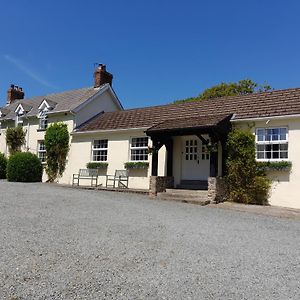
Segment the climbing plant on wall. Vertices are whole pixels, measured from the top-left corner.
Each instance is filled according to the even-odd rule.
[[[229,135],[227,144],[228,152],[227,166],[228,170],[227,180],[229,196],[229,200],[236,202],[251,204],[268,204],[268,195],[271,183],[264,172],[259,168],[255,158],[255,138],[250,130],[234,129]]]
[[[69,134],[68,129],[66,124],[62,123],[54,123],[49,126],[46,131],[45,138],[45,142],[44,140],[46,151],[46,172],[48,176],[48,181],[53,182],[63,175],[63,173],[66,167],[67,156],[69,149]]]

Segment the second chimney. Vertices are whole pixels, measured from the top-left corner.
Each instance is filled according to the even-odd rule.
[[[99,64],[94,73],[94,87],[97,88],[104,84],[108,83],[112,86],[113,75],[110,73],[106,71],[106,66],[102,64]]]
[[[12,104],[15,100],[24,99],[24,93],[21,87],[16,86],[13,84],[11,84],[11,85],[7,92],[7,105],[8,105]]]

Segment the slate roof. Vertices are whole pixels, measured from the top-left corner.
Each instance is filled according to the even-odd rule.
[[[140,128],[149,128],[169,120],[176,123],[180,119],[181,126],[190,126],[191,118],[202,116],[204,117],[223,114],[224,115],[234,114],[234,119],[237,120],[262,117],[281,116],[300,114],[300,87],[293,89],[279,90],[268,92],[251,94],[249,95],[209,99],[201,101],[188,102],[141,108],[99,114],[75,130],[80,132],[89,131]]]
[[[21,105],[25,108],[31,107],[27,114],[28,117],[35,116],[39,114],[38,108],[44,99],[54,105],[54,109],[50,113],[61,112],[66,112],[71,111],[103,89],[108,85],[106,84],[98,88],[90,87],[72,90],[67,91],[59,93],[51,94],[43,96],[39,96],[33,97],[28,99],[16,100],[11,104],[0,109],[4,114],[1,120],[10,119],[14,119],[16,115],[15,110],[19,104],[23,104]]]

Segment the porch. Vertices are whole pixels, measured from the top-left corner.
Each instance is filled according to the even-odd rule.
[[[226,173],[226,168],[225,159],[227,155],[225,146],[229,132],[231,128],[230,120],[232,115],[224,115],[202,116],[172,120],[168,120],[150,128],[146,132],[153,142],[153,146],[151,150],[152,156],[152,165],[150,183],[150,194],[155,195],[166,192],[171,193],[178,189],[185,191],[193,190],[198,191],[203,190],[207,190],[207,197],[210,202],[216,202],[221,200],[225,191],[225,187],[223,177]],[[166,176],[158,176],[158,151],[164,145],[166,149]]]

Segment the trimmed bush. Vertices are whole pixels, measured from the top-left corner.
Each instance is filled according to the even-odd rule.
[[[7,159],[4,155],[5,154],[0,153],[0,179],[5,179],[6,177]]]
[[[42,180],[43,167],[39,159],[36,155],[29,152],[19,152],[9,157],[7,165],[7,177],[8,181],[19,182],[41,182]]]
[[[227,180],[229,195],[229,200],[231,201],[249,204],[255,204],[266,205],[268,202],[269,190],[271,185],[271,181],[267,177],[264,171],[259,168],[255,158],[255,138],[250,130],[235,129],[229,134],[227,146],[228,150],[227,168],[228,168]]]

